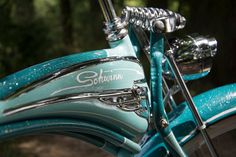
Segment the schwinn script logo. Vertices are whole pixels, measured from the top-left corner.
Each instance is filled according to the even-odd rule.
[[[81,72],[76,75],[76,80],[79,84],[74,86],[66,87],[55,91],[50,95],[54,95],[63,92],[74,90],[82,88],[89,87],[97,85],[103,85],[101,84],[111,83],[115,81],[123,80],[124,78],[124,73],[127,73],[131,75],[131,76],[134,75],[133,77],[139,75],[143,77],[143,73],[138,70],[137,70],[130,68],[124,68],[120,67],[122,68],[111,69],[113,70],[108,70],[100,69],[99,71],[95,71],[91,70]],[[127,80],[128,82],[128,77]]]
[[[76,80],[83,86],[90,86],[97,85],[105,83],[107,83],[120,80],[124,79],[122,74],[113,73],[112,70],[108,71],[105,71],[102,69],[101,68],[99,72],[91,71],[85,71],[78,74]]]

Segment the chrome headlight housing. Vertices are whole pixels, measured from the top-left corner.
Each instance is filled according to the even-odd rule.
[[[180,71],[183,76],[184,80],[192,80],[200,78],[205,76],[210,72],[212,65],[212,60],[216,53],[217,49],[217,41],[213,38],[196,34],[191,34],[193,35],[188,35],[181,39],[173,39],[169,41],[171,49],[173,50],[173,54],[176,62]],[[169,68],[168,70],[164,70],[164,76],[171,78],[171,73]]]

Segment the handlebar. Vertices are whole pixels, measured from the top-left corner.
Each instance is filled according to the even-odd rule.
[[[184,17],[177,13],[175,13],[169,10],[167,10],[156,8],[136,7],[126,7],[122,12],[122,16],[123,20],[127,23],[130,23],[149,31],[164,33],[168,33],[171,32],[184,28],[186,21]]]
[[[110,41],[115,41],[121,39],[127,35],[127,29],[124,28],[129,24],[132,24],[145,30],[161,33],[168,33],[176,31],[176,30],[184,28],[186,21],[184,17],[177,13],[167,10],[157,8],[135,7],[127,7],[123,9],[121,17],[117,17],[115,11],[111,2],[111,0],[99,0],[100,5],[101,7],[106,21],[104,31],[107,36],[107,40]]]

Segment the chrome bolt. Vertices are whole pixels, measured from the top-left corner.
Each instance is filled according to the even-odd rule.
[[[155,21],[155,23],[153,25],[154,30],[152,31],[157,32],[161,32],[165,29],[165,25],[164,25],[163,21],[159,20],[157,21]]]
[[[161,127],[164,128],[165,128],[169,125],[166,119],[165,120],[164,118],[160,120]]]

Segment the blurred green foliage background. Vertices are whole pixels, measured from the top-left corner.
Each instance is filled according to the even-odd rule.
[[[102,30],[103,24],[103,17],[98,4],[97,0],[0,0],[0,78],[6,75],[40,62],[77,52],[87,51],[91,50],[100,49],[108,47]],[[236,66],[235,62],[236,56],[235,50],[236,46],[236,5],[234,0],[169,0],[113,0],[118,15],[124,6],[147,6],[163,8],[167,8],[180,13],[187,18],[187,24],[185,29],[174,34],[177,35],[183,35],[189,33],[193,33],[197,32],[204,35],[210,35],[216,37],[218,44],[218,53],[214,62],[212,73],[202,80],[208,85],[207,88],[217,86],[236,81],[236,74],[235,72]]]
[[[38,63],[54,58],[80,52],[98,49],[107,48],[108,46],[102,29],[103,25],[103,15],[96,0],[0,0],[0,78],[9,74]],[[236,4],[236,0],[144,0],[113,0],[118,15],[124,6],[145,6],[162,8],[166,8],[180,13],[186,17],[187,21],[186,28],[173,34],[177,36],[198,32],[198,34],[214,36],[218,42],[218,53],[214,61],[212,71],[208,76],[204,78],[189,84],[194,93],[203,91],[207,89],[225,84],[236,82]],[[6,144],[4,148],[9,149]],[[14,154],[20,156],[19,152]]]

